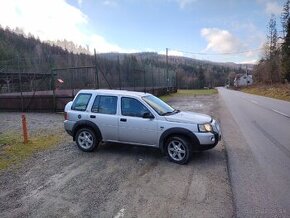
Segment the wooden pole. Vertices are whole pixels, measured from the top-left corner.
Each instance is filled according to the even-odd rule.
[[[27,123],[25,114],[22,114],[22,123],[23,137],[23,143],[26,144],[28,143],[28,136]]]

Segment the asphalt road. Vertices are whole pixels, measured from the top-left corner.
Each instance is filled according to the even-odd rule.
[[[235,211],[237,217],[290,217],[290,115],[290,103],[283,101],[273,99],[244,93],[223,88],[219,88],[219,93],[221,101],[220,114],[223,136],[228,155],[228,162],[231,182],[234,195]]]

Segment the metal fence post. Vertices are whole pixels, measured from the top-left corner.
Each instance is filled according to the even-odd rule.
[[[168,64],[168,48],[166,48],[166,81],[167,91],[167,95],[169,92],[169,79]]]
[[[152,94],[154,94],[155,83],[154,82],[154,77],[153,70],[151,65],[150,63],[151,70],[152,74],[151,72],[152,80]]]
[[[121,78],[121,70],[120,65],[119,54],[118,56],[118,72],[119,76],[118,74],[119,78],[119,89],[121,90],[122,89]]]
[[[51,84],[53,95],[53,110],[55,113],[56,109],[56,100],[55,85],[54,71],[52,68],[51,73]]]
[[[144,78],[144,92],[146,92],[146,72],[144,68],[143,72]]]
[[[22,84],[22,79],[20,71],[20,68],[19,57],[17,54],[18,62],[18,70],[19,84],[20,91],[21,97],[21,111],[24,112],[24,104],[23,99]]]
[[[98,73],[97,62],[96,51],[94,48],[94,53],[95,63],[96,77],[96,81],[97,79],[96,84],[96,88],[99,89],[99,78]]]

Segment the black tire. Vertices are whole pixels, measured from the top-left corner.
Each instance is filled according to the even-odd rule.
[[[77,131],[75,139],[76,139],[77,146],[83,151],[87,152],[91,152],[97,148],[99,143],[99,141],[96,137],[95,132],[88,128],[82,128]]]
[[[192,156],[192,147],[191,145],[185,137],[181,136],[174,136],[169,138],[166,140],[165,149],[165,151],[170,161],[180,164],[184,164],[188,163]]]

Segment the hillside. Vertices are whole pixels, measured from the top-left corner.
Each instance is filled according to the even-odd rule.
[[[0,73],[11,72],[26,72],[49,73],[52,68],[58,68],[80,66],[90,66],[95,65],[95,59],[93,55],[86,54],[87,50],[67,42],[73,49],[74,53],[62,48],[58,46],[52,45],[52,42],[43,42],[35,38],[31,35],[25,35],[19,30],[4,29],[0,27]],[[166,86],[167,74],[166,56],[151,52],[143,52],[141,53],[128,54],[120,53],[113,53],[97,54],[97,65],[104,78],[100,80],[101,84],[106,82],[104,79],[111,83],[110,87],[115,88],[122,83],[122,87],[135,86],[149,85],[160,86]],[[184,57],[169,56],[168,61],[168,79],[171,85],[176,84],[178,88],[198,88],[219,86],[224,85],[230,73],[244,73],[247,65],[240,65],[232,63],[217,63]],[[3,87],[6,84],[1,83]]]

